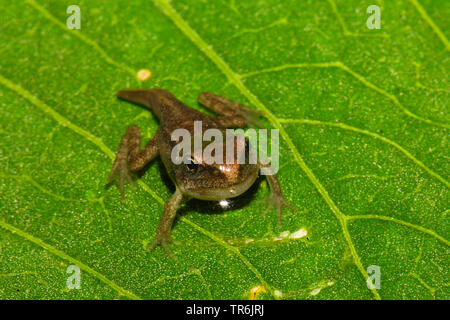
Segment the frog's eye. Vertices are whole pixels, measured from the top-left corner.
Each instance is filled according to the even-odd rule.
[[[197,172],[199,168],[199,164],[198,163],[194,158],[190,157],[191,158],[186,159],[185,164],[185,168],[186,168],[188,172],[193,173]]]

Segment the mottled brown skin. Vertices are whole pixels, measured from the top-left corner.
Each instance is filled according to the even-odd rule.
[[[253,117],[260,113],[241,104],[210,93],[201,93],[198,99],[201,104],[219,114],[221,116],[210,116],[189,107],[177,99],[168,91],[161,89],[134,89],[118,91],[118,97],[125,100],[144,106],[152,110],[159,120],[160,125],[157,131],[141,151],[141,134],[139,128],[133,125],[129,126],[121,141],[111,173],[108,178],[107,183],[114,181],[118,182],[123,201],[124,197],[124,185],[127,181],[132,184],[133,174],[144,168],[151,161],[159,155],[176,189],[171,198],[165,203],[162,217],[160,219],[155,240],[149,245],[149,251],[160,244],[167,254],[173,257],[168,248],[168,243],[172,242],[171,229],[177,210],[183,203],[192,198],[207,200],[221,200],[238,196],[248,190],[258,177],[261,164],[237,164],[237,155],[241,152],[245,152],[247,157],[249,150],[247,141],[244,150],[236,142],[235,147],[235,162],[231,164],[206,164],[204,159],[196,159],[193,154],[189,163],[174,164],[171,159],[172,148],[180,141],[171,141],[171,135],[174,130],[180,128],[188,130],[193,137],[194,129],[194,121],[202,120],[202,132],[209,128],[214,128],[222,131],[225,138],[225,128],[238,128],[254,124],[260,126],[259,121]],[[274,206],[277,211],[279,223],[281,221],[281,210],[284,205],[290,206],[284,198],[278,181],[275,175],[266,175],[271,191],[269,207]],[[223,153],[225,157],[225,143]]]

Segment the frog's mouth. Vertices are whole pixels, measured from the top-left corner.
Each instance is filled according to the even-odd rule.
[[[192,197],[197,199],[204,200],[216,201],[236,197],[242,194],[248,190],[255,182],[259,174],[259,170],[255,170],[255,171],[240,183],[225,187],[219,188],[193,188],[184,190],[184,193]]]

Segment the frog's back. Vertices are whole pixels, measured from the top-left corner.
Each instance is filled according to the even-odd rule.
[[[213,116],[208,115],[189,107],[179,100],[171,93],[163,89],[133,89],[129,90],[118,91],[118,96],[123,99],[129,101],[139,104],[153,111],[160,123],[156,134],[158,143],[159,154],[162,161],[165,166],[170,177],[175,182],[174,164],[171,158],[173,149],[181,140],[190,137],[178,137],[178,140],[172,140],[172,135],[176,129],[181,129],[190,136],[191,140],[194,136],[194,126],[196,121],[201,121],[201,128],[202,132],[210,128],[221,129],[223,130]]]

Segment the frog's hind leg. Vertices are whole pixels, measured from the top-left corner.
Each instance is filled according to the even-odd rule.
[[[217,117],[217,120],[226,127],[228,126],[233,127],[243,127],[247,125],[251,126],[254,125],[261,128],[265,128],[256,117],[263,114],[261,111],[250,108],[242,104],[212,93],[204,92],[199,95],[198,99],[199,103],[206,107],[223,116],[224,117]]]
[[[122,201],[124,201],[124,185],[127,180],[131,185],[133,181],[132,177],[133,174],[139,171],[159,154],[157,143],[156,135],[151,138],[142,151],[140,150],[141,142],[141,133],[139,127],[132,125],[127,128],[127,129],[121,140],[120,146],[117,152],[113,167],[106,183],[109,184],[114,181],[118,183],[121,193]]]

